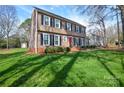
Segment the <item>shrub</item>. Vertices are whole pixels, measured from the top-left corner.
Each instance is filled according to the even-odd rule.
[[[90,49],[95,48],[96,48],[96,45],[91,45],[87,46],[83,46],[80,48],[92,48]]]
[[[85,48],[85,46],[81,46],[81,48]]]
[[[46,47],[45,52],[46,53],[54,53],[55,51],[53,47]]]
[[[93,44],[92,48],[96,48],[95,44],[94,46]]]
[[[54,46],[54,51],[57,52],[64,52],[64,49],[62,47],[58,46],[56,46],[55,48]]]
[[[68,47],[64,48],[65,53],[66,52],[69,52],[70,51],[70,47]]]
[[[58,46],[49,46],[51,47],[46,47],[45,52],[46,53],[51,53],[60,52],[64,52],[64,49],[62,47]]]

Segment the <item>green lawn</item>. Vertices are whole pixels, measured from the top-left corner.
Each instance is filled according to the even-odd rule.
[[[26,87],[43,86],[77,86],[75,87],[86,86],[124,86],[124,52],[108,51],[102,50],[98,50],[83,52],[79,52],[60,54],[56,54],[38,55],[34,54],[30,55],[26,53],[27,49],[11,49],[9,50],[0,50],[0,86],[22,86]]]

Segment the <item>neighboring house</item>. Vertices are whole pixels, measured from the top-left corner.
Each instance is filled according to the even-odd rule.
[[[91,33],[89,37],[90,38],[89,43],[89,45],[102,46],[103,46],[103,37],[102,36],[95,33],[96,34]]]
[[[29,45],[30,49],[30,51],[37,53],[45,52],[44,51],[47,46],[55,46],[70,47],[71,49],[75,48],[80,49],[81,46],[85,46],[86,42],[85,44],[86,39],[88,40],[86,36],[86,27],[78,23],[73,21],[57,15],[43,10],[38,8],[34,8],[32,16],[32,27],[30,41]]]

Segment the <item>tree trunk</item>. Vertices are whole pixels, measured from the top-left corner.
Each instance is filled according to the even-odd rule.
[[[122,43],[123,49],[124,47],[124,5],[118,5],[119,8],[121,12],[121,16],[122,28],[122,34],[123,38]]]
[[[103,27],[104,37],[104,47],[107,47],[108,44],[107,43],[106,30],[104,22],[101,23],[103,23]]]
[[[123,45],[123,49],[124,47],[124,11],[122,12],[121,13],[122,25],[122,29],[123,39],[122,41]]]
[[[118,11],[117,12],[117,16],[116,14],[117,20],[117,27],[118,39],[118,48],[120,48],[120,35],[119,24]]]
[[[6,45],[7,49],[9,49],[9,35],[7,33],[7,45],[6,43],[7,47]]]

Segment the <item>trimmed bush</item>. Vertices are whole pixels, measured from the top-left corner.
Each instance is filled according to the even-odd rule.
[[[55,51],[53,47],[46,47],[45,52],[46,53],[54,53]]]
[[[66,52],[69,52],[71,50],[70,47],[68,47],[64,48],[65,53]]]
[[[54,51],[57,52],[64,52],[64,49],[62,47],[58,46],[56,46],[55,48],[54,46]]]
[[[88,46],[83,46],[80,48],[86,48],[84,49],[89,48],[91,49],[96,48],[96,45],[92,45]]]
[[[58,46],[49,46],[51,47],[46,47],[45,52],[46,53],[53,53],[60,52],[64,52],[64,49],[62,47]]]

